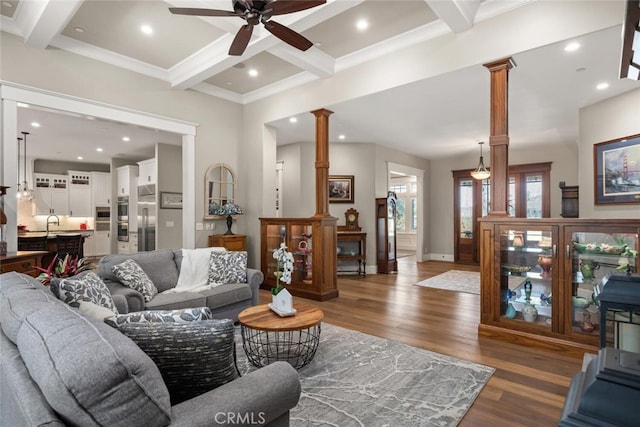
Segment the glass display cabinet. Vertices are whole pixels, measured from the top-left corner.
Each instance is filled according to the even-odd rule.
[[[591,343],[600,336],[601,331],[599,303],[595,296],[601,291],[604,284],[610,276],[615,274],[638,273],[638,228],[620,226],[598,227],[578,227],[572,226],[565,229],[565,251],[569,260],[568,265],[567,280],[571,280],[571,287],[568,296],[571,300],[571,307],[567,312],[567,333],[577,340]],[[613,317],[609,323],[609,328],[613,329]],[[615,336],[609,330],[609,336]]]
[[[293,295],[322,301],[330,299],[338,296],[336,264],[336,218],[328,217],[319,219],[313,218],[260,218],[261,226],[261,270],[264,275],[263,289],[269,290],[276,286],[276,272],[278,268],[277,260],[273,258],[274,251],[280,247],[281,243],[285,243],[288,251],[292,253],[294,261],[291,284],[285,284],[286,289]],[[333,251],[333,256],[323,256],[328,251]]]
[[[513,342],[526,343],[543,341],[547,344],[570,346],[575,348],[596,350],[600,333],[598,300],[594,297],[612,273],[637,273],[640,220],[604,220],[545,218],[540,219],[496,218],[482,218],[480,222],[481,288],[481,318],[479,328],[479,334],[498,338],[503,337]],[[613,328],[613,320],[608,328]]]

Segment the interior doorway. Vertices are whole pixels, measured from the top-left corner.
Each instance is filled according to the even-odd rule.
[[[397,197],[396,240],[397,250],[396,257],[415,256],[416,262],[424,261],[424,198],[424,171],[419,169],[389,162],[388,167],[388,182],[387,191],[394,191]]]

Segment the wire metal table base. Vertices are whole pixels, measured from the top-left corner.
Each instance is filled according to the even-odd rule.
[[[321,324],[319,323],[307,329],[288,331],[269,331],[257,330],[241,325],[241,331],[244,349],[248,359],[255,367],[263,367],[277,361],[285,361],[291,364],[294,368],[299,369],[308,364],[313,358],[316,352],[318,346],[321,329]]]

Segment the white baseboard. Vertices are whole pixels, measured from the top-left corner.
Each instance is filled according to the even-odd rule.
[[[425,255],[425,260],[434,260],[439,261],[454,262],[454,256],[449,254],[439,254],[431,253]]]

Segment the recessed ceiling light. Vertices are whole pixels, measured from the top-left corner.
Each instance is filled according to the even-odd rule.
[[[88,120],[95,120],[95,117],[91,116],[86,116],[84,117]]]
[[[368,21],[365,19],[359,19],[356,23],[356,27],[359,31],[363,31],[367,29],[369,25]]]
[[[258,76],[258,71],[255,69],[250,69],[248,72],[248,73],[251,77],[255,77]]]
[[[603,83],[600,83],[595,87],[599,90],[604,90],[608,88],[609,86],[610,85],[606,82],[601,82]]]
[[[35,128],[39,128],[41,125],[37,122],[31,122],[31,126]]]
[[[233,85],[232,84],[232,82],[230,81],[226,81],[226,84],[229,86]]]
[[[17,102],[17,106],[21,108],[29,108],[29,104],[24,103],[20,102]]]
[[[81,156],[77,156],[77,160],[83,160],[83,157]]]
[[[297,123],[297,118],[295,117],[291,117],[289,120],[290,123]]]
[[[84,28],[80,27],[74,27],[74,30],[79,33],[83,33],[85,31]]]
[[[96,151],[99,152],[103,152],[103,148],[98,147],[97,149],[96,147]]]
[[[3,1],[2,4],[3,6],[11,8],[13,7],[13,4],[8,1]]]
[[[567,52],[572,52],[577,50],[580,48],[580,44],[576,42],[572,42],[568,44],[567,44],[564,49]]]
[[[318,47],[322,47],[322,43],[320,42],[316,42],[315,41],[314,46]]]
[[[577,69],[576,68],[576,72],[582,72],[586,71],[586,68],[585,67],[581,67]]]
[[[141,32],[145,34],[150,35],[153,33],[153,28],[149,25],[145,24],[140,27]]]
[[[341,140],[343,140],[347,137],[343,134],[341,134],[337,137]]]
[[[129,142],[130,140],[131,139],[127,136],[125,136],[121,139],[125,142]]]

